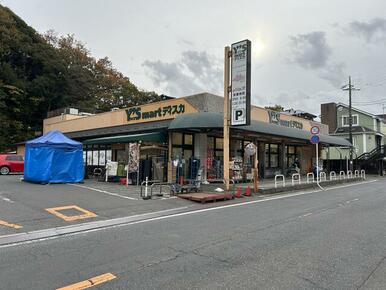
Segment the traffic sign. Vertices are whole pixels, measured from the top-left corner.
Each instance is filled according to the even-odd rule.
[[[311,134],[316,135],[318,135],[320,132],[320,128],[317,126],[313,126],[310,131],[311,131]]]
[[[312,144],[316,144],[320,142],[320,137],[317,135],[312,135],[310,139],[310,141]]]

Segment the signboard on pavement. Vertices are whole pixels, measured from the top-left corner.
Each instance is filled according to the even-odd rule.
[[[251,97],[250,98],[251,85],[251,42],[248,40],[244,40],[239,42],[232,44],[231,49],[232,54],[231,63],[231,98],[230,102],[231,110],[231,125],[233,126],[250,125]]]

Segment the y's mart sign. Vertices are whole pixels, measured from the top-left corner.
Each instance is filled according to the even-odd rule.
[[[231,60],[231,126],[244,125],[250,125],[251,97],[250,98],[251,85],[251,42],[248,40],[244,40],[233,44],[232,43],[231,50],[232,55]]]

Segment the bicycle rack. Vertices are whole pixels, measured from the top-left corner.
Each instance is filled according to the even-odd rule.
[[[307,178],[306,176],[307,179],[306,180],[307,184],[310,183],[310,177],[312,177],[312,183],[316,182],[315,181],[315,178],[314,173],[310,172],[311,173],[307,173]]]
[[[364,179],[366,179],[366,175],[365,170],[361,170],[360,173],[360,177]]]
[[[342,179],[346,179],[346,175],[344,171],[340,171],[339,175],[339,179],[342,180]]]
[[[158,180],[148,180],[148,179],[146,176],[146,180],[142,181],[140,185],[140,197],[144,199],[151,199],[152,197],[152,195],[149,196],[147,190],[147,188],[149,184],[150,183],[154,184],[152,183],[161,182]],[[145,195],[143,195],[143,188],[145,188]]]
[[[336,180],[337,179],[336,174],[336,172],[335,171],[331,171],[330,174],[330,180]]]
[[[319,180],[320,182],[325,181],[327,181],[327,177],[325,172],[320,172],[319,175]]]
[[[162,193],[162,186],[165,185],[169,186],[170,188],[171,184],[172,183],[162,182],[156,182],[152,184],[151,183],[150,190],[150,195],[152,198],[153,194],[153,190],[155,186],[159,186],[159,196],[160,196],[164,195]],[[170,193],[170,190],[169,191]]]
[[[297,181],[300,186],[301,182],[301,177],[299,173],[296,173],[292,174],[292,186],[294,186],[296,181]],[[296,177],[298,178],[295,178]]]
[[[355,170],[354,172],[354,176],[355,178],[360,177],[360,175],[359,170]]]
[[[350,169],[348,172],[347,170],[347,179],[352,179],[353,177],[353,173]]]
[[[284,175],[278,174],[280,175],[275,175],[275,188],[277,188],[277,180],[278,178],[282,178],[282,184],[283,186],[281,187],[285,187],[285,179]]]

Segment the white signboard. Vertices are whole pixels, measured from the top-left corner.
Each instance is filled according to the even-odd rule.
[[[251,75],[251,43],[249,40],[245,40],[232,44],[231,49],[232,53],[231,74],[231,126],[244,125],[250,125],[250,109],[251,103],[250,99]]]

